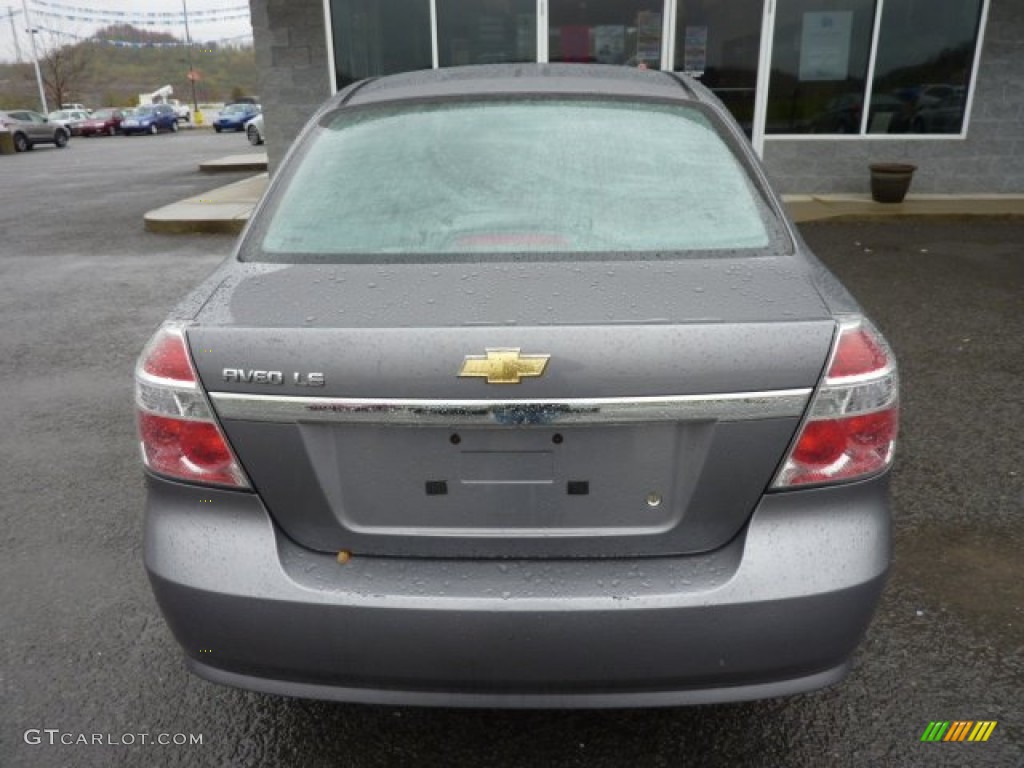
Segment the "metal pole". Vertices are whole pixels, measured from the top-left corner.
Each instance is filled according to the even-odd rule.
[[[29,14],[26,0],[22,0],[23,9],[30,36],[33,57],[33,61],[42,108],[42,112],[45,116],[49,112],[46,100],[42,77],[39,65],[37,49],[35,41],[35,36],[37,32],[32,26],[31,19]]]
[[[8,17],[10,24],[16,55],[16,60],[18,64],[22,63],[22,54],[14,20],[16,13],[11,6],[8,6]]]
[[[186,35],[187,59],[193,104],[193,115],[199,112],[196,94],[196,90],[192,57],[192,42],[189,29],[188,21],[186,0],[182,0],[184,22]]]
[[[766,130],[768,95],[771,62],[773,57],[774,34],[776,13],[775,0],[765,0],[762,10],[761,38],[755,90],[755,102],[752,132],[752,143],[758,158],[763,160]]]

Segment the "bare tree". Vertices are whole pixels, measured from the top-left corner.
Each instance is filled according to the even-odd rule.
[[[51,99],[55,109],[59,109],[61,105],[72,100],[81,89],[88,66],[88,60],[82,43],[69,45],[61,44],[57,34],[50,34],[44,41],[39,53],[39,61],[43,82],[49,99]]]

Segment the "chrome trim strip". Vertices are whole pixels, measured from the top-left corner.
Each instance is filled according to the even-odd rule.
[[[624,398],[586,398],[559,400],[432,400],[302,397],[211,392],[209,396],[219,417],[226,419],[284,423],[321,422],[388,425],[393,426],[526,426],[609,424],[710,420],[737,421],[802,416],[813,390],[803,388],[763,392]]]

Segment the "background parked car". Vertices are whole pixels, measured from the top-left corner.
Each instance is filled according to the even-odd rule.
[[[79,133],[83,136],[101,135],[105,134],[113,136],[120,132],[120,126],[126,116],[122,110],[114,108],[104,108],[95,111],[84,121],[79,126]]]
[[[64,126],[58,123],[52,123],[42,114],[29,110],[16,110],[0,112],[0,129],[6,129],[12,133],[16,150],[20,152],[32,149],[37,143],[53,143],[58,149],[66,146],[70,137],[70,131]]]
[[[192,121],[192,111],[190,107],[176,99],[168,99],[165,102],[174,108],[176,114],[180,122],[191,123]]]
[[[264,119],[261,113],[248,122],[246,126],[246,133],[250,144],[254,146],[262,145],[265,141],[264,134]]]
[[[219,132],[227,130],[241,131],[245,129],[246,123],[261,113],[260,105],[244,103],[236,103],[227,106],[221,110],[213,125],[215,131]]]
[[[960,133],[966,106],[966,92],[962,90],[953,92],[944,98],[937,102],[923,106],[918,110],[912,121],[912,132],[917,133]]]
[[[858,93],[847,93],[831,99],[825,106],[825,110],[816,116],[813,123],[813,133],[832,133],[845,134],[856,133],[860,130],[863,101],[862,95]],[[872,94],[868,123],[868,128],[871,132],[874,122],[879,115],[888,115],[886,126],[889,132],[905,132],[907,123],[904,113],[907,109],[906,104],[896,97],[885,94]]]
[[[68,129],[70,135],[79,135],[79,130],[81,123],[88,119],[89,115],[85,110],[71,109],[62,109],[50,112],[47,117],[49,122],[62,125]]]
[[[916,107],[919,109],[926,107],[933,107],[952,96],[959,94],[965,97],[966,91],[964,86],[953,85],[949,84],[926,84],[917,89],[915,96]]]
[[[131,116],[126,117],[121,124],[121,130],[124,135],[143,133],[155,134],[162,130],[177,132],[179,127],[177,114],[171,105],[163,104],[154,104],[138,107]]]

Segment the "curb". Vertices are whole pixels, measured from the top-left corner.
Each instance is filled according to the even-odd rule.
[[[207,193],[147,212],[144,216],[144,227],[147,232],[162,234],[240,234],[266,187],[267,179],[266,174],[259,174],[215,189]]]
[[[240,234],[248,220],[248,213],[240,218],[215,218],[186,220],[180,218],[168,219],[152,216],[152,212],[144,217],[144,229],[148,232],[158,234],[219,234],[236,235]]]
[[[254,156],[243,156],[247,159],[225,158],[201,163],[198,167],[200,171],[208,173],[235,172],[266,172],[268,168],[268,161],[264,153],[261,160]]]
[[[960,218],[995,217],[1011,217],[1024,215],[1024,195],[909,195],[902,203],[876,203],[869,195],[836,194],[832,195],[783,195],[784,206],[795,223],[801,223],[824,220],[840,220],[851,221],[884,218],[902,219],[920,217],[926,218],[938,216]]]

